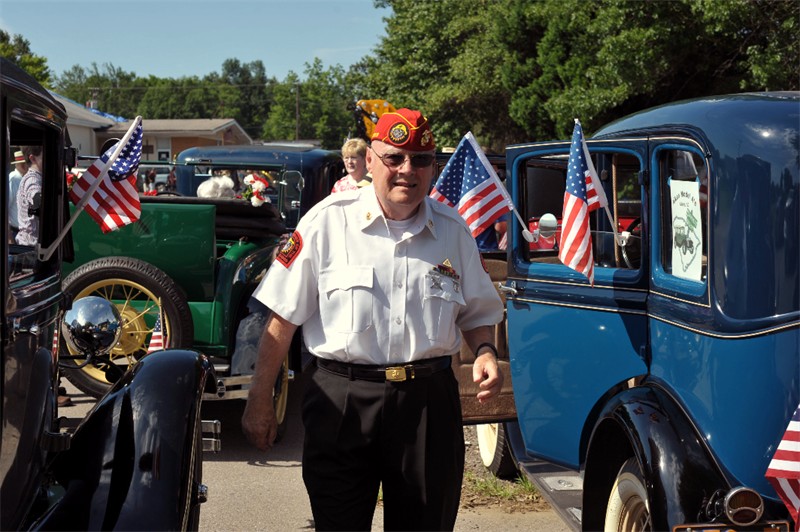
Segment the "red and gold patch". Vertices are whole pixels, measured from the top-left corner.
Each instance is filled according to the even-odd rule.
[[[289,268],[301,251],[303,246],[303,241],[299,231],[294,231],[293,233],[279,252],[277,256],[277,261],[287,268]]]
[[[391,127],[389,131],[389,137],[392,143],[398,145],[402,145],[409,140],[409,129],[407,125],[403,123],[399,122]]]

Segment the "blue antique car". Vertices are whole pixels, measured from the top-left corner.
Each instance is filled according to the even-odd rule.
[[[2,186],[2,244],[7,258],[2,267],[3,295],[0,364],[0,530],[79,530],[102,529],[154,530],[199,528],[199,509],[207,494],[202,481],[203,448],[217,445],[217,438],[203,439],[204,426],[215,430],[216,423],[204,424],[200,418],[202,394],[207,385],[213,390],[214,378],[211,362],[197,351],[181,350],[155,351],[107,391],[77,427],[63,427],[56,400],[59,372],[67,354],[59,351],[59,338],[66,338],[75,348],[76,355],[87,361],[104,355],[119,337],[119,316],[109,302],[95,297],[72,303],[62,290],[61,264],[74,258],[69,234],[61,240],[68,215],[65,168],[75,166],[75,151],[70,147],[64,107],[31,77],[6,59],[0,59],[0,168],[9,169],[12,152],[22,146],[41,149],[43,162],[41,186],[27,210],[38,220],[37,245],[16,244],[8,220],[9,186]],[[65,325],[58,326],[66,310]]]
[[[678,102],[637,113],[601,128],[587,143],[610,206],[591,213],[595,285],[557,258],[569,142],[547,142],[510,146],[507,151],[507,170],[515,205],[532,226],[547,217],[558,220],[554,235],[532,244],[523,240],[519,226],[509,223],[508,279],[502,287],[507,296],[508,345],[517,421],[500,425],[499,454],[505,448],[573,528],[619,530],[789,529],[788,513],[764,473],[800,400],[800,101],[799,93],[762,93],[719,96]]]

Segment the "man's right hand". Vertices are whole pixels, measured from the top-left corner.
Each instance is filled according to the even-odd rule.
[[[294,333],[298,327],[272,312],[263,333],[259,345],[259,353],[249,391],[247,404],[241,422],[243,431],[250,443],[262,451],[268,451],[273,445],[277,436],[277,421],[274,408],[273,397],[275,384],[281,365],[286,358]]]
[[[241,422],[242,429],[249,442],[257,448],[263,451],[268,451],[274,444],[277,434],[277,421],[271,397],[264,398],[254,397],[251,389],[251,393],[246,405]]]

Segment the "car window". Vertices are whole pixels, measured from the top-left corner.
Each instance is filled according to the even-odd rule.
[[[600,207],[589,215],[595,267],[639,269],[641,261],[642,230],[641,223],[642,208],[641,203],[642,192],[639,183],[640,161],[634,154],[621,151],[592,152],[593,161],[608,199],[608,211]],[[560,263],[558,256],[558,248],[561,234],[562,214],[567,173],[567,154],[558,154],[533,158],[526,161],[522,191],[528,228],[534,234],[539,231],[539,238],[527,246],[527,257],[530,262]],[[555,231],[547,231],[549,214],[555,219]],[[625,239],[625,246],[618,244],[620,237]],[[615,240],[615,225],[617,236]]]
[[[64,178],[63,173],[59,174],[58,157],[58,132],[44,125],[19,121],[10,119],[9,138],[13,152],[22,151],[25,155],[34,154],[40,163],[40,172],[36,172],[34,168],[29,168],[18,182],[12,199],[10,168],[6,169],[7,190],[6,219],[8,239],[8,253],[7,264],[9,281],[13,282],[32,276],[36,277],[39,271],[49,267],[38,259],[37,245],[41,242],[44,246],[53,241],[56,237],[53,227],[58,211],[57,197],[55,193],[57,187],[43,184]],[[13,201],[17,208],[17,226],[15,230],[9,215],[9,208]]]
[[[658,171],[660,215],[660,252],[661,258],[660,265],[665,273],[689,281],[704,282],[707,276],[708,260],[707,248],[708,244],[707,223],[707,167],[704,159],[698,152],[666,146],[656,150],[655,155],[658,165]]]

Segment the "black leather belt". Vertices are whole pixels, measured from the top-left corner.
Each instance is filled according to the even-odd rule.
[[[417,378],[422,378],[430,376],[439,371],[449,368],[451,364],[451,356],[448,355],[414,362],[402,365],[393,366],[352,364],[321,358],[316,358],[316,363],[319,368],[335,374],[353,379],[381,382],[389,381],[394,382],[400,382]]]

